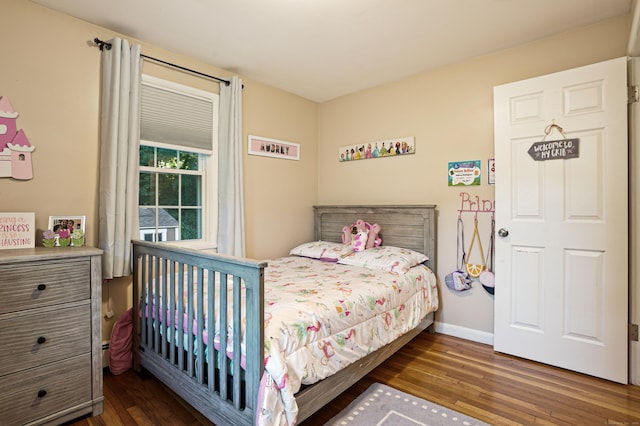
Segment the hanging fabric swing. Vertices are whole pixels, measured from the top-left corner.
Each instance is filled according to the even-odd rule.
[[[481,241],[478,229],[478,222],[477,217],[474,220],[474,231],[468,252],[470,258],[476,240],[477,238],[480,253],[481,261],[483,261],[479,264],[475,263],[466,263],[465,267],[467,272],[470,276],[474,278],[478,278],[485,269],[486,263],[484,252]]]
[[[459,215],[457,225],[457,241],[456,264],[457,270],[445,276],[445,284],[451,289],[457,291],[463,291],[471,288],[471,282],[467,274],[464,270],[464,267],[466,259],[466,254],[464,250],[465,243],[464,240],[464,225],[460,216]]]
[[[494,295],[495,280],[495,276],[493,270],[494,255],[495,221],[494,217],[492,215],[491,222],[491,230],[489,247],[487,251],[487,269],[480,274],[479,280],[483,287],[489,294]]]

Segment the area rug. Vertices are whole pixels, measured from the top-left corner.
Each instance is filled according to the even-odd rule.
[[[326,424],[333,426],[442,426],[458,425],[471,426],[488,424],[426,400],[424,400],[382,384],[375,383],[341,412]]]

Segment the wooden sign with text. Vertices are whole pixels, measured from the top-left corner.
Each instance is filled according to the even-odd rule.
[[[10,249],[31,248],[35,247],[35,213],[0,213],[0,249]]]
[[[543,161],[557,159],[562,159],[579,158],[579,141],[578,137],[573,139],[566,139],[551,141],[546,141],[536,142],[532,144],[527,153],[536,161]]]

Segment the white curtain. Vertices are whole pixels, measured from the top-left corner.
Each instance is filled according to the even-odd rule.
[[[242,142],[242,80],[237,77],[231,77],[229,86],[220,83],[220,105],[218,163],[219,174],[218,179],[219,186],[218,215],[218,252],[241,257],[245,257],[245,237],[244,220]]]
[[[101,59],[102,64],[101,107],[100,191],[99,196],[99,246],[103,251],[103,277],[107,279],[131,275],[131,240],[138,237],[138,177],[139,139],[139,112],[141,69],[140,45],[130,46],[127,40],[114,38],[111,42],[111,49],[103,49]]]

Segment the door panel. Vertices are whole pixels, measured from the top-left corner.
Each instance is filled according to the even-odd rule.
[[[508,230],[508,237],[496,237],[496,282],[494,346],[495,350],[624,383],[627,379],[627,341],[628,237],[626,79],[626,57],[614,60],[501,86],[494,89],[496,176],[496,228]],[[535,161],[528,152],[536,142],[579,138],[579,156],[575,158]]]
[[[567,174],[565,181],[567,185],[565,189],[566,199],[566,220],[576,221],[581,220],[602,220],[603,204],[602,186],[603,178],[603,160],[604,156],[602,128],[591,132],[585,132],[578,135],[580,139],[580,161],[567,161],[564,166]]]
[[[566,274],[564,299],[566,305],[563,310],[568,313],[564,322],[564,336],[598,342],[603,342],[602,315],[603,299],[602,295],[604,276],[603,278],[604,262],[603,253],[583,250],[566,250],[565,255]]]
[[[514,206],[513,219],[525,219],[532,220],[536,218],[542,220],[543,211],[544,163],[532,161],[527,152],[534,140],[529,138],[519,140],[514,140],[512,145],[513,153],[511,159],[514,166],[512,179],[513,179],[514,188],[519,188],[514,193]]]
[[[513,246],[513,271],[529,271],[525,274],[516,274],[512,278],[512,282],[517,282],[513,289],[512,316],[512,324],[517,327],[540,331],[544,331],[544,310],[543,312],[544,289],[540,272],[544,270],[543,257],[543,249],[534,247],[517,247]]]

